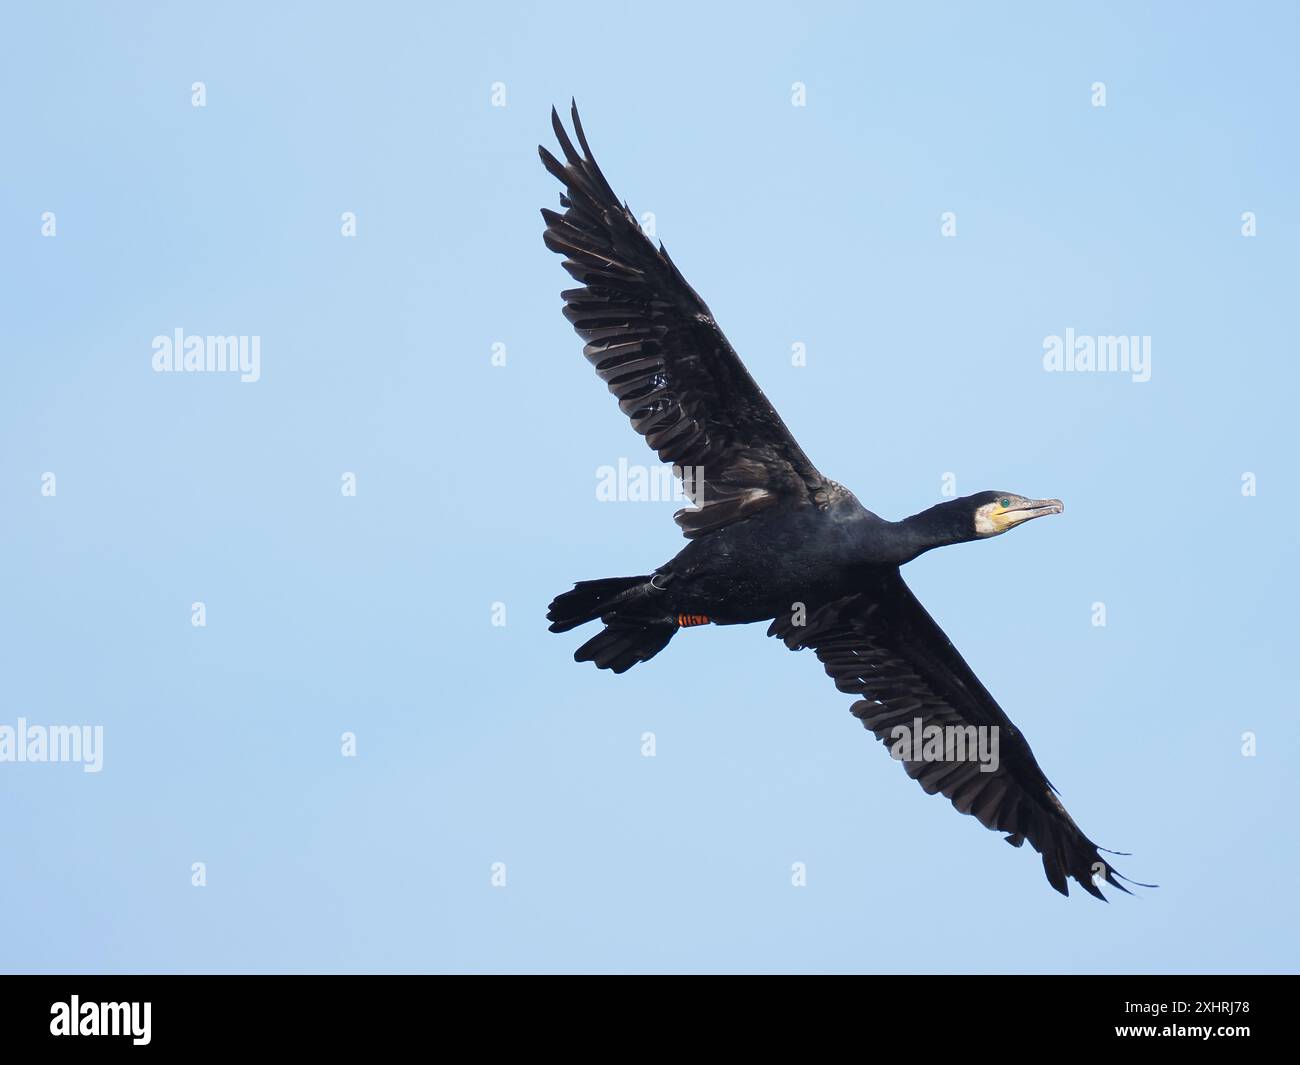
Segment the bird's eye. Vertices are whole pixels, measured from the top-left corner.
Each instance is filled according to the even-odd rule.
[[[1000,506],[1003,508],[1010,508],[1010,501],[1007,497],[1000,500]]]

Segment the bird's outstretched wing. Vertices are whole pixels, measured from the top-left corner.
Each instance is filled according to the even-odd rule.
[[[896,572],[884,578],[879,589],[855,594],[810,611],[803,626],[793,625],[793,614],[776,619],[769,630],[793,649],[812,648],[840,690],[863,697],[850,708],[866,728],[901,758],[906,771],[929,795],[941,791],[959,812],[972,814],[988,828],[1007,833],[1007,841],[1018,847],[1027,839],[1041,855],[1047,878],[1055,890],[1068,895],[1067,877],[1073,877],[1089,894],[1105,899],[1093,880],[1096,875],[1126,893],[1115,872],[1066,811],[1021,734]],[[982,772],[972,734],[964,732],[966,726],[996,728],[998,747],[997,770]],[[910,745],[919,718],[923,734],[931,725],[944,728],[943,760],[929,760],[923,748]],[[966,745],[965,756],[954,742],[959,736]]]
[[[543,165],[566,186],[561,198],[564,214],[544,209],[546,247],[565,256],[564,268],[584,287],[563,291],[564,313],[585,342],[584,352],[641,435],[662,459],[688,472],[688,490],[697,505],[675,515],[688,538],[702,535],[780,502],[823,503],[829,485],[813,467],[713,319],[709,309],[681,275],[662,246],[654,247],[625,204],[621,204],[593,159],[575,107],[571,115],[581,154],[575,147],[553,108],[552,120],[566,163],[539,146]]]

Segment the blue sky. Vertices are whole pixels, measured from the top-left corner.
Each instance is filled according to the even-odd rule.
[[[1296,968],[1295,685],[1295,139],[1297,14],[1287,5],[910,5],[547,5],[43,5],[2,18],[4,382],[0,395],[0,721],[103,726],[103,767],[1,763],[1,969],[20,971],[1292,971]],[[573,96],[609,180],[663,239],[816,464],[891,519],[934,504],[949,472],[962,494],[990,488],[1065,499],[1066,514],[994,541],[937,551],[907,567],[910,584],[1025,734],[1074,816],[1130,876],[1162,887],[1104,904],[1052,892],[1037,861],[918,789],[860,727],[811,654],[791,655],[756,627],[685,631],[654,661],[618,678],[570,660],[582,636],[546,632],[545,604],[574,580],[648,571],[681,549],[669,502],[598,502],[596,468],[651,459],[585,362],[557,299],[569,279],[541,242],[539,207],[557,204],[535,146],[550,141],[549,108]],[[151,342],[175,330],[260,337],[261,378],[153,372]],[[1151,378],[1043,371],[1043,340],[1065,333],[1151,337]]]

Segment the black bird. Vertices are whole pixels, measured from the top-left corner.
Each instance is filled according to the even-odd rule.
[[[1048,881],[1064,895],[1069,877],[1103,900],[1095,879],[1128,891],[1066,811],[1022,736],[904,582],[899,567],[932,548],[995,536],[1032,519],[1064,511],[1060,501],[992,491],[943,502],[902,521],[887,521],[865,509],[848,489],[825,477],[813,466],[662,245],[654,247],[594,162],[575,105],[571,115],[580,153],[553,108],[551,121],[566,161],[539,147],[542,163],[563,185],[562,214],[543,209],[545,245],[566,257],[563,266],[582,286],[562,292],[565,315],[585,342],[584,353],[658,458],[686,472],[692,506],[674,516],[690,543],[652,574],[581,582],[549,604],[550,631],[561,633],[599,618],[605,628],[576,651],[575,658],[620,673],[659,654],[681,627],[704,623],[733,624],[772,621],[768,631],[792,649],[811,648],[841,691],[859,696],[851,712],[902,761],[908,775],[1019,847],[1026,839],[1041,854]],[[979,728],[993,731],[998,758],[975,758],[972,751]]]

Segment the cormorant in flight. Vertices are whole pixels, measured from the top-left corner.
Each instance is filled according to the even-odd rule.
[[[581,286],[562,292],[565,315],[585,342],[584,353],[661,461],[698,472],[691,487],[694,506],[675,515],[690,543],[653,574],[582,582],[549,604],[550,631],[564,632],[599,618],[605,628],[576,651],[575,658],[620,673],[659,654],[681,627],[706,622],[736,624],[765,621],[790,649],[811,648],[841,691],[859,696],[851,712],[900,758],[908,775],[1019,847],[1026,839],[1041,854],[1048,881],[1064,895],[1069,877],[1103,900],[1094,877],[1125,891],[1114,870],[1069,816],[1020,733],[904,582],[899,567],[932,548],[996,536],[1037,517],[1062,513],[1062,503],[993,490],[944,502],[896,523],[865,510],[850,491],[818,472],[754,381],[701,300],[660,245],[657,249],[613,191],[592,156],[575,105],[571,115],[580,153],[553,109],[552,121],[565,161],[538,147],[544,167],[563,184],[562,214],[544,209],[546,247],[565,256],[564,267]],[[963,749],[979,728],[996,730],[998,758],[979,760]],[[923,746],[919,737],[897,746],[916,726],[937,745]]]

